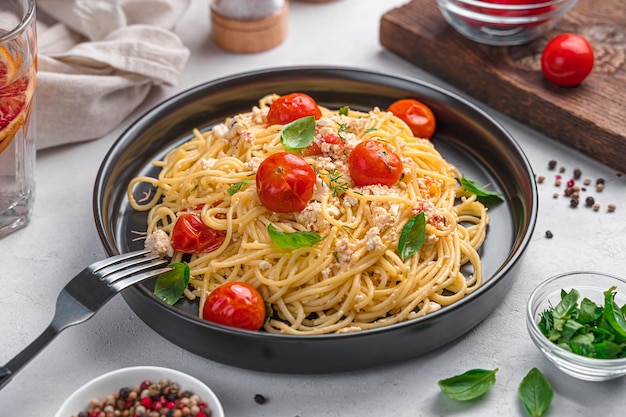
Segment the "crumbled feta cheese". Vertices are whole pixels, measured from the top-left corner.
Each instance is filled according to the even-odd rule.
[[[200,162],[202,169],[206,170],[211,169],[214,167],[218,160],[219,159],[213,158],[202,158],[201,157]]]
[[[259,263],[259,267],[261,270],[265,270],[270,269],[272,265],[268,262],[268,261],[264,260]]]
[[[370,251],[378,251],[384,248],[384,244],[380,236],[380,230],[376,227],[372,227],[366,232],[365,241],[366,248]]]
[[[144,244],[145,248],[158,255],[161,256],[165,255],[169,257],[173,256],[173,249],[171,245],[171,242],[167,233],[159,229],[155,231],[147,237]]]
[[[362,329],[361,327],[357,326],[348,326],[350,327],[345,327],[340,329],[335,332],[337,334],[347,333],[361,331]]]

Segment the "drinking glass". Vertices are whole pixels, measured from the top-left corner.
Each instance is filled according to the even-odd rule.
[[[32,212],[35,188],[35,159],[36,155],[35,120],[35,93],[37,59],[35,5],[35,0],[1,0],[0,5],[0,238],[27,225]]]

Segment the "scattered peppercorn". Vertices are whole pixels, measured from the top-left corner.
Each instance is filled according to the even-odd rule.
[[[596,186],[596,190],[599,192],[603,190],[604,188],[604,183],[598,183]]]
[[[593,206],[593,210],[595,211],[599,211],[600,207],[600,204],[599,203],[595,203]]]
[[[256,394],[254,397],[255,402],[258,404],[264,404],[266,401],[266,397],[261,394]]]
[[[560,174],[561,173],[564,173],[566,171],[565,167],[561,166],[559,169]]]
[[[585,202],[586,206],[590,207],[594,206],[595,202],[594,198],[592,196],[588,196],[585,200]]]
[[[548,168],[551,169],[551,170],[555,168],[557,164],[557,161],[555,160],[550,160],[548,164]]]
[[[607,208],[608,210],[608,212],[613,212],[617,209],[616,208],[615,204],[611,204],[613,203],[609,204]]]
[[[548,229],[545,233],[545,237],[549,239],[553,238],[553,233],[549,230]]]
[[[575,179],[580,179],[580,178],[582,174],[581,170],[577,167],[575,169],[574,167],[573,174]]]
[[[570,205],[572,208],[576,208],[578,206],[579,202],[580,201],[576,198],[572,198],[570,201]]]
[[[144,381],[139,385],[132,388],[124,387],[114,394],[106,396],[104,400],[95,399],[89,402],[88,409],[71,417],[145,416],[150,417],[211,417],[211,408],[196,395],[189,391],[180,391],[179,385],[166,379],[162,379],[157,384],[149,381]],[[156,386],[159,390],[155,391]]]
[[[555,182],[555,186],[559,187],[561,185],[561,181],[560,179],[556,179]]]
[[[591,180],[589,179],[584,179],[583,182],[583,184],[588,186],[589,185],[591,184]]]
[[[538,182],[539,183],[543,183],[545,179],[545,176],[540,176],[537,178]]]

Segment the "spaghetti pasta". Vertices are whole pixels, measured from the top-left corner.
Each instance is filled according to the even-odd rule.
[[[264,97],[248,112],[232,116],[206,132],[195,131],[192,139],[169,152],[163,160],[152,162],[161,169],[157,178],[138,176],[128,186],[129,202],[135,210],[148,211],[147,236],[169,235],[180,213],[197,210],[205,224],[222,234],[223,242],[216,250],[184,258],[189,263],[191,278],[186,297],[199,300],[200,313],[206,296],[221,283],[232,281],[244,281],[256,287],[273,309],[273,314],[263,327],[268,332],[304,335],[366,330],[419,317],[456,302],[482,285],[482,267],[478,251],[485,239],[489,217],[485,206],[459,186],[460,172],[443,158],[429,140],[413,137],[407,125],[393,114],[375,108],[368,112],[349,110],[339,111],[321,107],[322,117],[316,121],[315,141],[321,149],[321,154],[303,156],[317,175],[314,194],[303,211],[278,214],[268,210],[260,203],[254,181],[259,164],[268,156],[286,150],[280,139],[281,125],[268,125],[267,112],[276,95]],[[355,187],[347,167],[347,156],[354,147],[366,140],[382,141],[402,159],[402,178],[392,186],[372,185]],[[425,213],[425,242],[416,254],[405,259],[399,254],[398,243],[405,224],[419,213]],[[269,224],[286,233],[305,231],[317,233],[323,238],[316,245],[287,249],[277,246],[268,234]],[[156,191],[146,203],[134,198],[142,183]],[[341,144],[322,143],[318,139],[329,132],[341,136]],[[173,261],[183,261],[184,253],[170,253]]]

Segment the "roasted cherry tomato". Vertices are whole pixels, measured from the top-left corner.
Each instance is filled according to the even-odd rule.
[[[341,139],[338,135],[333,133],[329,133],[322,136],[318,141],[314,141],[313,143],[303,150],[303,155],[308,156],[321,155],[323,152],[321,147],[323,144],[336,145],[343,145],[343,141]]]
[[[229,282],[219,286],[211,292],[207,298],[203,307],[203,319],[219,324],[249,330],[259,330],[263,325],[266,315],[266,310],[264,301],[259,293],[255,288],[248,284],[243,282]]]
[[[305,208],[313,194],[316,181],[316,175],[314,171],[302,157],[286,152],[280,152],[271,155],[260,164],[256,176],[256,184],[258,197],[265,208],[278,213],[297,212]]]
[[[577,85],[584,81],[591,72],[594,64],[594,53],[591,44],[583,37],[577,34],[571,33],[565,33],[556,36],[547,43],[542,53],[541,60],[541,66],[544,76],[553,83],[558,85],[567,87]]]
[[[415,137],[430,139],[434,133],[436,123],[434,114],[428,106],[414,99],[402,99],[397,101],[396,101],[389,106],[388,111],[392,113],[397,117],[404,121],[410,128]]]
[[[300,93],[291,93],[280,97],[273,102],[270,107],[267,118],[269,124],[280,124],[284,125],[306,116],[314,116],[317,121],[321,116],[321,112],[315,100],[306,94]]]
[[[191,212],[182,212],[179,216],[172,230],[170,239],[172,248],[180,252],[194,254],[211,252],[217,249],[221,246],[225,239],[226,232],[213,229],[205,224],[202,220],[200,214]]]
[[[348,163],[351,178],[357,186],[362,186],[378,184],[390,186],[396,183],[402,175],[403,167],[400,158],[383,143],[375,140],[368,140],[358,144],[351,152],[349,156]]]

